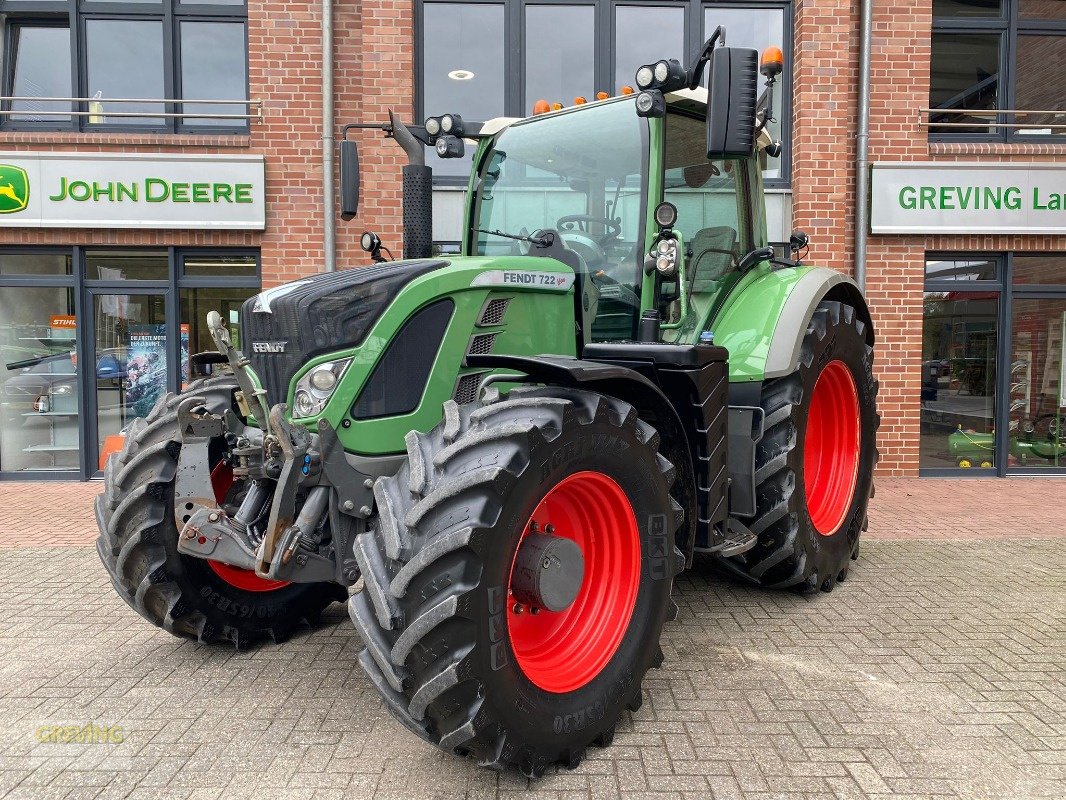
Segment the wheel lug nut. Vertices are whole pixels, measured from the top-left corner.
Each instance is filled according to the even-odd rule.
[[[524,608],[521,603],[515,603],[512,608],[512,612],[516,615],[523,613]]]
[[[544,532],[548,534],[553,534],[555,530],[555,529],[554,525],[549,523],[550,524],[545,525]]]
[[[530,610],[530,614],[535,616],[539,614],[540,612],[540,608],[535,606],[533,606]]]

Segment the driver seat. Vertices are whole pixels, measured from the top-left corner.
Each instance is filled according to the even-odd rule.
[[[690,291],[694,293],[705,293],[714,291],[719,280],[734,268],[737,256],[737,231],[728,225],[701,229],[694,235],[689,244],[690,253],[689,268]]]

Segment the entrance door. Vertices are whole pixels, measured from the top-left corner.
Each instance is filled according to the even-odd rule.
[[[90,290],[93,319],[92,362],[95,367],[95,378],[89,378],[90,401],[95,400],[95,435],[97,460],[103,451],[108,437],[120,436],[127,425],[136,418],[147,416],[157,401],[169,389],[168,364],[166,292],[113,293],[105,290]]]

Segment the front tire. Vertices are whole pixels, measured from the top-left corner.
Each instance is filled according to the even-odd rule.
[[[757,545],[744,554],[720,561],[727,569],[767,587],[830,591],[847,577],[850,560],[857,558],[860,533],[867,528],[867,505],[873,494],[873,471],[877,460],[876,435],[879,419],[876,409],[877,382],[872,373],[873,347],[867,342],[865,326],[851,305],[826,300],[818,305],[805,333],[796,370],[785,376],[764,382],[761,401],[765,416],[764,434],[756,449],[756,517],[745,522],[758,536]]]
[[[609,745],[620,714],[640,707],[642,677],[663,660],[658,640],[664,623],[677,615],[670,597],[672,578],[683,562],[672,541],[682,515],[668,495],[674,468],[657,452],[659,437],[625,402],[583,391],[553,388],[515,390],[503,400],[481,406],[446,404],[444,421],[427,435],[408,434],[408,461],[396,476],[377,480],[377,525],[358,537],[355,549],[365,587],[348,601],[350,614],[367,647],[359,659],[392,713],[412,731],[446,751],[473,756],[483,766],[515,765],[532,778],[554,762],[576,767],[589,744]],[[514,580],[519,545],[532,529],[567,538],[581,547],[585,565],[579,593],[568,607],[556,613],[521,604]]]
[[[230,642],[239,648],[262,639],[284,641],[301,625],[314,626],[327,605],[345,598],[344,589],[333,584],[284,584],[262,580],[252,572],[178,553],[178,535],[173,508],[174,483],[181,442],[177,419],[177,405],[187,397],[202,396],[209,411],[216,413],[232,409],[236,380],[230,375],[194,382],[180,395],[166,394],[145,419],[136,419],[128,431],[122,452],[110,456],[105,472],[104,492],[96,498],[96,517],[100,532],[96,549],[120,597],[149,622],[177,636],[205,642]]]

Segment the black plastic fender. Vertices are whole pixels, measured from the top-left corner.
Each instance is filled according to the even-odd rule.
[[[673,494],[685,512],[685,520],[676,533],[676,544],[684,555],[687,564],[691,564],[696,531],[696,483],[691,459],[692,447],[681,417],[662,389],[646,376],[633,369],[615,364],[555,355],[547,355],[531,357],[487,354],[467,356],[469,366],[514,370],[537,382],[593,390],[628,402],[636,408],[640,417],[654,426],[661,437],[660,453],[672,463],[677,471]],[[519,375],[514,382],[524,382]]]

